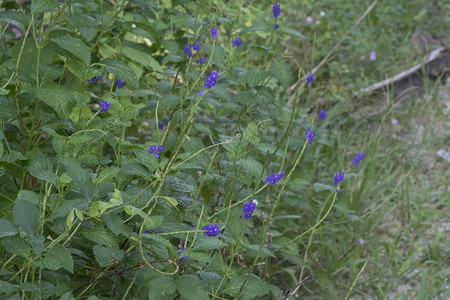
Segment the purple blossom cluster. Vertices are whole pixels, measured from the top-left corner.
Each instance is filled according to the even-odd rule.
[[[312,142],[315,136],[315,132],[310,132],[310,128],[308,128],[305,134],[306,138],[309,142],[310,145],[312,145]]]
[[[334,185],[336,186],[336,185],[344,180],[344,172],[336,172],[334,179],[334,183],[335,181]]]
[[[207,88],[214,87],[216,84],[218,77],[219,79],[219,74],[217,72],[213,71],[214,72],[211,72],[210,76],[208,76],[205,80],[205,82],[204,87]]]
[[[352,163],[351,163],[352,165],[357,166],[364,157],[364,154],[360,152],[356,155],[356,156]]]
[[[103,80],[103,77],[99,75],[100,76],[96,76],[86,81],[93,83],[96,83],[99,79],[100,81]]]
[[[152,145],[150,148],[149,154],[150,153],[155,153],[155,157],[157,158],[161,157],[160,156],[161,151],[162,153],[163,147],[161,144],[158,148],[156,145]]]
[[[271,183],[269,184],[273,185],[281,179],[284,175],[284,171],[283,171],[278,174],[275,172],[272,174],[267,176],[265,180],[265,183]]]
[[[232,47],[241,46],[242,44],[242,42],[239,37],[234,38],[236,39],[232,39]]]
[[[106,101],[104,101],[100,103],[99,106],[101,110],[100,112],[103,113],[107,111],[111,105],[112,104]]]
[[[178,251],[178,252],[181,256],[182,252],[186,251],[186,248],[180,248]],[[185,261],[187,258],[186,256],[182,256],[179,260],[181,261]]]
[[[120,79],[116,78],[117,84],[117,88],[120,89],[122,88],[125,83],[126,82],[121,81]]]
[[[204,236],[217,236],[220,232],[220,230],[217,224],[212,225],[211,223],[210,225],[206,225],[202,230],[206,230],[207,232],[204,233]]]
[[[245,204],[244,205],[243,210],[244,214],[244,218],[246,219],[250,219],[251,218],[254,211],[255,210],[258,203],[256,200],[251,201],[253,202],[249,202]]]

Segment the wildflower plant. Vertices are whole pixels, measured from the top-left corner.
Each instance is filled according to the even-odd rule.
[[[1,78],[12,78],[0,90],[0,208],[0,253],[4,259],[1,265],[0,296],[30,299],[108,298],[121,299],[199,299],[220,298],[229,299],[282,298],[284,286],[294,290],[304,279],[303,272],[292,262],[290,249],[300,249],[309,257],[305,235],[313,242],[325,218],[340,218],[332,209],[336,200],[335,192],[331,201],[321,193],[334,187],[319,183],[306,184],[309,179],[330,180],[333,168],[339,168],[333,160],[315,165],[312,156],[320,157],[329,145],[321,136],[332,136],[322,123],[315,127],[307,105],[303,101],[307,89],[314,97],[315,87],[304,88],[315,78],[302,69],[296,70],[282,56],[281,43],[273,38],[303,37],[302,33],[290,28],[277,33],[268,26],[275,19],[275,30],[281,13],[280,2],[256,12],[265,22],[241,23],[251,12],[230,9],[225,17],[221,6],[198,9],[196,2],[175,1],[158,7],[151,1],[93,2],[41,0],[28,5],[17,3],[0,12],[1,32],[5,49],[0,62]],[[281,275],[282,284],[274,277],[274,270],[291,269],[296,272]],[[328,174],[321,177],[315,173],[319,164]],[[335,186],[345,178],[342,172],[335,175]],[[333,268],[332,263],[307,267]],[[298,131],[310,124],[304,138]],[[310,128],[315,128],[322,138],[317,140]],[[17,25],[21,26],[21,37],[14,35]],[[236,49],[248,40],[249,49]],[[296,261],[306,262],[305,257],[295,257]],[[326,113],[321,111],[318,118],[325,119]],[[291,277],[300,272],[299,280]],[[253,216],[257,206],[258,217]]]

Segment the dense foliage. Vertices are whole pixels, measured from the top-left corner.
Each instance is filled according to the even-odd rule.
[[[300,28],[288,25],[288,4],[175,0],[171,1],[35,0],[30,4],[4,0],[0,13],[2,48],[0,60],[0,127],[0,252],[3,256],[0,273],[0,295],[26,299],[120,298],[125,299],[229,299],[280,298],[307,295],[309,290],[339,298],[350,295],[368,260],[362,255],[364,240],[353,231],[376,209],[362,199],[373,197],[366,190],[380,183],[377,178],[377,141],[372,139],[355,150],[347,151],[353,142],[350,135],[343,135],[337,128],[349,120],[336,118],[334,124],[329,123],[329,116],[338,112],[334,106],[345,83],[354,88],[370,81],[364,74],[374,72],[377,66],[375,51],[368,46],[352,54],[368,64],[359,66],[350,84],[345,64],[332,62],[316,74],[313,68],[333,47],[369,5],[357,11],[349,7],[340,7],[349,19],[345,29],[333,25],[331,15],[318,12]],[[285,41],[302,42],[305,56],[295,62],[289,58],[298,52]],[[329,93],[336,98],[326,103],[320,99],[320,93]],[[325,89],[318,84],[328,79],[337,81]],[[332,280],[341,289],[326,291]],[[365,126],[363,118],[353,118],[358,126]],[[378,22],[374,14],[369,16],[370,22]]]

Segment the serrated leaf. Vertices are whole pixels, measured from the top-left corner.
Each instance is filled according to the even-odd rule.
[[[0,239],[4,237],[11,236],[12,236],[18,233],[19,231],[19,229],[15,226],[8,220],[4,219],[0,219]]]
[[[178,201],[175,198],[171,197],[163,196],[159,196],[159,198],[165,199],[167,201],[173,206],[176,208],[177,208],[176,206],[178,205]]]
[[[8,237],[3,239],[2,239],[1,243],[9,253],[15,254],[23,257],[28,258],[31,251],[31,247],[23,238],[17,237]]]
[[[176,95],[169,94],[165,94],[159,98],[159,106],[160,108],[164,108],[170,106],[176,105],[180,103],[180,97]]]
[[[88,228],[82,232],[82,235],[87,239],[98,244],[105,246],[109,248],[116,248],[118,247],[117,242],[114,236],[107,229],[103,228]]]
[[[124,255],[124,251],[121,249],[113,249],[109,248],[99,245],[94,245],[93,250],[94,255],[96,260],[102,268],[103,267],[107,267],[114,263],[115,261],[119,261],[123,259]]]
[[[51,10],[59,6],[59,4],[57,1],[53,0],[33,0],[31,3],[31,14],[33,15],[46,11]]]
[[[8,294],[14,292],[18,289],[19,286],[17,285],[10,284],[9,282],[0,280],[0,294]]]
[[[289,66],[284,63],[283,62],[278,60],[274,60],[271,66],[270,71],[270,72],[275,78],[279,80],[282,85],[286,88],[287,87],[291,84],[292,78],[291,72]]]
[[[119,171],[120,169],[116,167],[112,167],[108,168],[101,170],[97,177],[95,181],[96,184],[107,182],[116,177],[119,173]]]
[[[31,20],[31,16],[28,14],[23,13],[19,12],[7,11],[3,11],[1,12],[0,13],[0,20],[8,21],[11,20],[18,22],[23,25],[26,26],[28,26]]]
[[[181,295],[187,299],[188,300],[208,300],[210,299],[207,292],[202,289],[199,282],[196,277],[191,276],[187,275],[182,275],[184,276],[179,277],[177,281],[177,289]]]
[[[211,92],[216,96],[221,99],[225,100],[226,101],[232,101],[230,94],[226,88],[222,86],[217,85],[212,88],[211,87]]]
[[[306,39],[306,37],[298,31],[288,27],[282,26],[281,29],[282,32],[289,34],[302,39]]]
[[[50,182],[55,184],[59,179],[53,171],[53,167],[49,159],[41,152],[31,151],[26,154],[30,160],[28,164],[27,169],[31,175],[41,180]]]
[[[268,293],[270,290],[267,283],[266,283],[260,278],[252,274],[243,289],[243,294],[252,299],[256,297],[261,297]],[[227,293],[233,297],[237,295],[240,290],[242,285],[245,281],[247,275],[238,275],[231,278],[228,284],[226,289]]]
[[[146,179],[151,179],[151,173],[142,165],[136,162],[126,162],[121,166],[119,174],[122,175],[128,176],[132,175],[131,176],[135,175]]]
[[[29,241],[34,252],[36,256],[40,256],[44,248],[44,246],[43,244],[45,239],[44,236],[40,235],[35,235],[37,236],[31,236],[29,239]]]
[[[66,88],[61,86],[52,85],[43,88],[39,88],[36,90],[36,94],[39,99],[49,106],[59,115],[64,116],[68,116],[72,110],[73,104],[73,93]]]
[[[313,187],[316,193],[317,192],[326,191],[330,191],[334,192],[335,190],[336,189],[332,186],[320,183],[315,183],[313,186]]]
[[[163,216],[155,215],[145,217],[143,225],[144,230],[148,230],[159,227],[162,223],[163,225],[164,218]]]
[[[155,59],[149,54],[140,51],[133,48],[126,47],[122,49],[122,53],[130,59],[150,69],[152,69],[157,72],[162,73],[163,71],[162,67],[161,66],[156,59]]]
[[[132,216],[137,215],[141,216],[142,218],[146,218],[147,216],[143,211],[137,208],[130,205],[126,205],[124,208],[127,214]]]
[[[39,288],[38,288],[37,284],[29,282],[23,282],[19,287],[19,289],[23,291],[30,292],[38,291]]]
[[[135,153],[136,157],[141,164],[145,166],[151,170],[155,170],[154,171],[159,169],[159,164],[157,159],[154,154],[148,153],[150,152],[143,150],[137,149],[133,151]]]
[[[107,209],[120,205],[124,202],[123,201],[119,190],[116,189],[112,197],[109,202],[98,201],[94,202],[91,207],[89,211],[89,216],[94,217],[102,215]]]
[[[123,226],[123,222],[121,217],[117,214],[105,214],[102,216],[104,221],[107,226],[113,233],[117,235],[121,233]]]
[[[138,80],[134,71],[127,65],[121,61],[107,58],[99,63],[102,64],[106,66],[107,71],[113,74],[119,79],[129,84],[135,88],[137,88],[138,84]]]
[[[193,248],[193,250],[198,251],[202,251],[219,249],[224,247],[227,245],[218,238],[216,237],[205,237],[203,236],[198,239]]]
[[[39,223],[39,210],[37,206],[33,205],[26,201],[20,199],[16,199],[13,209],[13,214],[15,222],[28,234],[33,234],[37,230]]]
[[[60,47],[69,52],[79,59],[87,66],[90,64],[91,55],[90,50],[83,41],[79,39],[68,34],[60,37],[52,38],[50,39],[54,42]]]
[[[81,27],[87,27],[96,28],[101,22],[95,19],[94,18],[83,13],[71,13],[67,18],[67,25],[69,29],[75,29]]]
[[[75,160],[64,160],[63,163],[65,165],[67,174],[70,176],[79,189],[80,193],[86,200],[90,200],[94,198],[97,194],[97,189],[94,187],[91,176],[89,174],[86,170],[79,166],[79,162]]]
[[[174,283],[172,278],[164,276],[165,277],[159,277],[154,279],[150,281],[148,285],[150,286],[148,293],[148,296],[149,300],[160,300],[164,295],[166,299],[168,297],[167,296],[172,294],[175,292],[176,288],[176,284]]]
[[[45,253],[43,258],[41,262],[42,267],[52,270],[57,270],[63,268],[73,274],[73,259],[68,249],[61,245],[55,244],[49,251]]]

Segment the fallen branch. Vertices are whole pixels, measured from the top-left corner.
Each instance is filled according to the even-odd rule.
[[[401,80],[413,74],[421,69],[423,65],[425,65],[439,58],[440,54],[446,51],[450,50],[450,47],[441,47],[432,51],[424,57],[423,64],[418,64],[409,69],[402,72],[392,77],[380,82],[374,84],[366,88],[360,89],[360,93],[370,93],[376,90]]]

